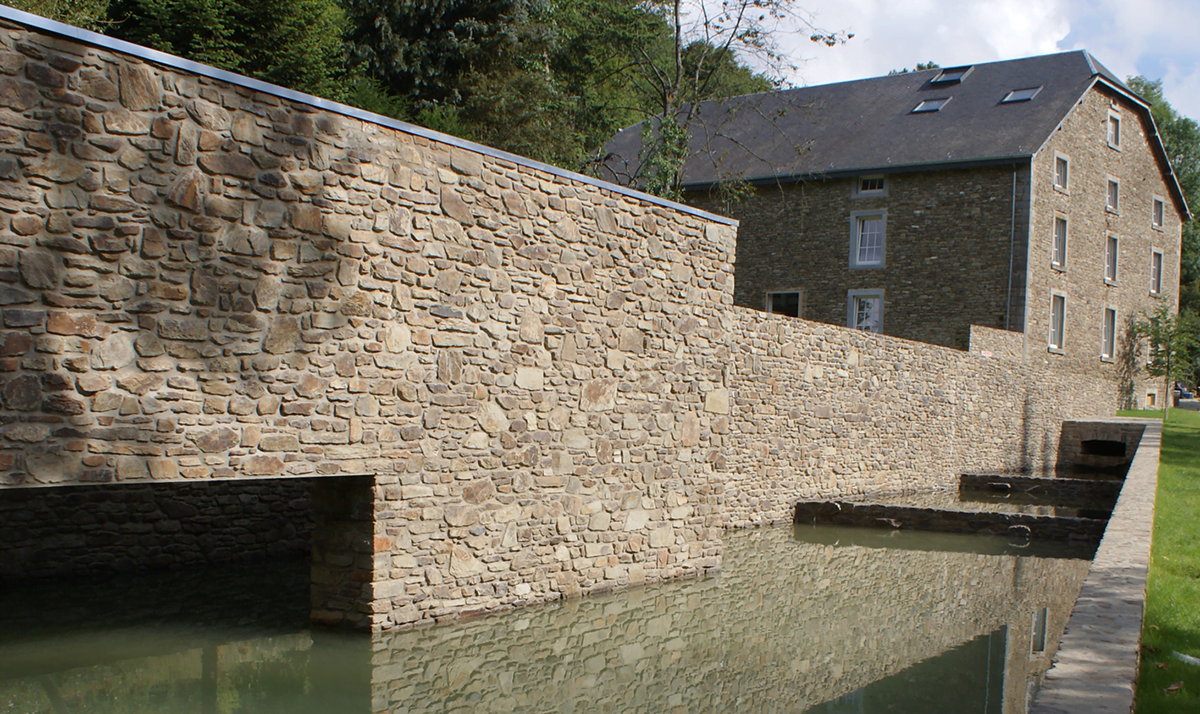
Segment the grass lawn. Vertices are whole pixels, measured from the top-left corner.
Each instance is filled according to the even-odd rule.
[[[1188,664],[1173,656],[1173,651],[1200,659],[1200,412],[1172,409],[1164,430],[1158,479],[1155,519],[1143,635],[1141,667],[1136,698],[1136,714],[1200,712],[1200,664]],[[1161,416],[1161,412],[1122,412],[1134,416]]]

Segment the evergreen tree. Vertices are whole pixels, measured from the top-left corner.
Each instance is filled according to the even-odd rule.
[[[308,93],[341,100],[346,92],[340,80],[344,71],[342,35],[345,24],[345,15],[335,0],[114,0],[108,10],[108,34],[200,62]]]

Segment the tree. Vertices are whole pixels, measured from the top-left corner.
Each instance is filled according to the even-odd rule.
[[[662,89],[652,68],[681,67],[680,86],[687,76],[699,76],[700,92],[674,91],[674,106],[698,96],[704,98],[762,91],[772,86],[769,80],[743,64],[738,54],[705,43],[700,36],[677,35],[662,0],[647,3],[640,0],[400,0],[387,4],[358,0],[348,0],[350,61],[394,96],[404,98],[407,118],[432,128],[473,139],[546,162],[586,170],[601,146],[620,129],[663,112]],[[781,4],[781,0],[747,2],[745,8]]]
[[[20,10],[43,16],[56,21],[95,31],[103,31],[107,9],[109,4],[109,0],[12,0],[7,3]]]
[[[323,97],[340,100],[346,96],[342,34],[345,26],[345,15],[335,0],[114,0],[108,9],[108,34],[203,63]]]
[[[672,198],[681,197],[684,167],[693,152],[690,143],[700,101],[731,95],[719,91],[719,78],[741,59],[757,64],[763,77],[777,87],[797,68],[778,41],[784,33],[806,31],[812,42],[832,46],[846,42],[853,34],[820,30],[797,6],[794,0],[707,0],[651,0],[647,5],[671,27],[668,52],[641,51],[632,59],[631,70],[653,99],[657,117],[644,125],[641,160],[631,179],[652,193]]]
[[[1155,312],[1136,323],[1136,336],[1146,338],[1149,349],[1149,361],[1146,369],[1151,376],[1162,377],[1164,386],[1164,420],[1172,397],[1172,384],[1186,375],[1198,345],[1196,334],[1198,325],[1196,316],[1191,313],[1174,314],[1166,303],[1159,306]]]
[[[935,69],[940,69],[941,66],[932,60],[927,62],[918,62],[912,70],[906,68],[902,68],[898,70],[893,69],[888,72],[888,76],[892,76]]]

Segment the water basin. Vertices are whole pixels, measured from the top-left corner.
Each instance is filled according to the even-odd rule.
[[[305,621],[303,568],[287,563],[267,568],[167,573],[104,583],[8,588],[0,597],[0,714],[67,712],[178,713],[559,712],[954,712],[1023,713],[1053,653],[1089,565],[1071,545],[1028,544],[997,537],[802,525],[732,532],[725,537],[724,572],[709,578],[655,585],[425,628],[371,636],[314,631]]]

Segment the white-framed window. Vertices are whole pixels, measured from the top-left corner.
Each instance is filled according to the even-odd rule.
[[[849,260],[850,268],[872,268],[883,267],[885,262],[887,210],[882,211],[855,211],[850,213],[850,253]]]
[[[1062,351],[1065,337],[1065,295],[1058,293],[1054,293],[1051,300],[1050,321],[1048,340],[1048,346],[1051,351]]]
[[[1119,213],[1120,207],[1120,181],[1110,176],[1107,181],[1106,202],[1106,210],[1113,213]]]
[[[1162,230],[1164,225],[1165,207],[1165,203],[1163,199],[1154,196],[1152,203],[1152,227],[1158,230]]]
[[[1119,114],[1115,111],[1110,110],[1108,114],[1107,130],[1106,135],[1108,146],[1115,149],[1120,149],[1121,143],[1121,119]]]
[[[1113,308],[1104,308],[1102,323],[1101,358],[1110,361],[1114,358],[1116,343],[1116,310]]]
[[[1054,188],[1065,193],[1069,191],[1069,181],[1070,175],[1069,166],[1070,162],[1068,157],[1061,154],[1056,154],[1055,158],[1054,177]]]
[[[884,305],[883,290],[848,290],[847,309],[847,327],[878,333],[882,333],[883,311]]]
[[[888,188],[886,177],[881,175],[875,176],[864,176],[856,178],[853,184],[852,193],[852,198],[882,197],[886,197]]]
[[[766,296],[766,309],[768,313],[779,314],[794,317],[801,317],[802,309],[801,291],[797,290],[788,291],[768,292]]]
[[[1104,278],[1106,283],[1113,284],[1117,282],[1118,276],[1119,240],[1117,236],[1109,235],[1106,240],[1105,263],[1105,267]]]
[[[1163,252],[1154,248],[1152,252],[1151,271],[1150,292],[1153,296],[1161,294],[1162,290]]]
[[[1046,646],[1048,618],[1048,608],[1043,607],[1033,613],[1032,624],[1032,631],[1031,654],[1040,654],[1045,652]]]
[[[1068,221],[1066,217],[1062,216],[1055,216],[1052,240],[1052,245],[1051,266],[1062,271],[1066,268],[1067,247],[1068,237]]]

